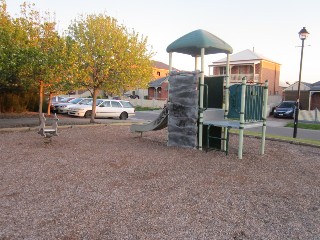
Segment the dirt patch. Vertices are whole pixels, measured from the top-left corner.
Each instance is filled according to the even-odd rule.
[[[9,119],[26,118],[36,118],[40,115],[39,114],[38,112],[24,112],[22,113],[0,113],[0,119]]]
[[[238,140],[235,136],[231,137],[229,156],[217,151],[203,152],[197,150],[166,146],[167,129],[145,133],[142,138],[130,132],[128,126],[99,126],[64,129],[60,130],[60,136],[54,138],[50,144],[45,144],[42,137],[35,132],[22,132],[0,133],[0,239],[317,239],[320,235],[320,148],[294,145],[282,142],[266,141],[266,155],[259,155],[260,139],[246,138],[242,161],[237,158],[237,148]]]

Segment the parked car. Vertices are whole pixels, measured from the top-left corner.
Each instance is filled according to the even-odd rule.
[[[129,101],[120,100],[116,100],[112,99],[113,100],[105,99],[97,99],[96,104],[96,112],[95,117],[98,118],[118,118],[122,120],[126,120],[127,118],[135,115],[135,109]],[[72,116],[83,117],[87,118],[91,117],[92,111],[92,102],[79,106],[75,106],[71,108],[70,109],[68,113],[68,114]]]
[[[129,98],[134,99],[139,99],[139,95],[130,95]]]
[[[54,96],[52,99],[52,101],[50,107],[50,111],[52,112],[56,112],[56,110],[55,106],[59,104],[66,103],[67,103],[73,100],[74,99],[76,98],[72,97],[64,97]]]
[[[55,108],[57,113],[66,114],[68,113],[70,107],[74,105],[83,104],[87,103],[88,102],[92,101],[92,98],[76,98],[68,102],[62,103],[58,103],[60,104],[55,105]]]
[[[294,101],[283,101],[274,109],[273,114],[275,118],[279,117],[280,118],[293,118],[294,116],[296,106],[296,102]]]

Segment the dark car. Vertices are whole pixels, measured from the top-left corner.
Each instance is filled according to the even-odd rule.
[[[296,102],[294,101],[283,101],[274,109],[273,114],[275,118],[279,117],[280,118],[293,118],[294,116],[295,109],[296,105]]]
[[[129,97],[132,99],[139,99],[139,95],[130,95]]]

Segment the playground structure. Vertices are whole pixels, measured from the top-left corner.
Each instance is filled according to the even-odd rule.
[[[257,84],[246,84],[246,80],[245,76],[242,80],[242,84],[235,84],[230,87],[230,97],[229,95],[230,110],[227,117],[223,120],[214,120],[204,121],[204,124],[207,128],[206,145],[208,150],[210,147],[210,140],[218,139],[224,141],[223,149],[228,155],[229,132],[231,128],[239,129],[239,137],[238,158],[242,160],[243,148],[243,143],[244,129],[256,127],[262,127],[262,141],[260,150],[261,154],[264,154],[266,126],[267,108],[268,86],[268,81],[266,81],[264,86]],[[216,127],[223,128],[224,132],[224,137],[213,135],[211,135],[211,127]]]
[[[243,130],[246,128],[262,126],[262,135],[261,154],[264,154],[266,124],[267,108],[267,86],[254,85],[246,83],[245,77],[241,84],[236,84],[230,87],[229,80],[230,67],[229,56],[233,51],[230,45],[214,35],[202,29],[188,33],[170,44],[167,48],[169,55],[169,90],[168,107],[166,115],[166,119],[168,124],[168,146],[178,146],[196,148],[200,150],[207,150],[213,148],[217,148],[224,151],[228,154],[229,131],[232,127],[239,129],[239,139],[238,158],[242,160],[243,144]],[[211,77],[205,78],[204,73],[204,56],[210,54],[224,53],[227,54],[226,76],[218,78]],[[195,58],[195,72],[172,72],[172,60],[173,52],[181,53],[190,55]],[[233,108],[233,104],[232,99],[236,96],[242,96],[234,101],[240,105],[240,109]],[[201,68],[200,73],[198,70],[198,57],[201,57]],[[133,125],[131,131],[136,132],[140,132],[137,126]],[[157,124],[148,130],[158,130]],[[213,111],[213,115],[208,114],[212,109],[217,111]],[[166,122],[162,122],[162,129]],[[146,127],[140,127],[140,129],[146,129]]]
[[[39,134],[44,137],[44,142],[46,143],[50,143],[53,136],[58,136],[58,122],[59,120],[56,114],[56,112],[53,119],[53,123],[51,127],[46,127],[46,119],[44,114],[42,113],[40,116],[40,124],[38,134]]]
[[[167,127],[168,117],[168,110],[166,106],[165,106],[162,111],[157,118],[153,121],[149,123],[145,124],[135,124],[131,125],[131,132],[137,132],[141,133],[141,137],[143,132],[160,130],[166,127]]]

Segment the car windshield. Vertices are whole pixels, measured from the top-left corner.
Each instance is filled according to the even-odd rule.
[[[80,101],[79,104],[83,104],[87,105],[87,104],[92,102],[92,99],[82,99],[81,103]]]
[[[291,108],[295,106],[295,103],[293,102],[283,102],[277,107],[282,108]]]
[[[133,108],[133,106],[130,102],[126,101],[121,101],[121,105],[122,104],[124,108]]]
[[[60,101],[62,103],[66,103],[71,101],[73,99],[67,98],[65,98]]]
[[[83,100],[82,98],[77,98],[72,100],[71,99],[70,103],[75,104],[76,104]]]
[[[96,102],[96,106],[100,105],[104,100],[100,99],[97,99]]]
[[[86,105],[92,105],[93,100],[91,99],[85,99],[88,100],[84,103],[81,102],[81,104]],[[96,106],[97,106],[104,101],[100,99],[97,99],[96,102]]]

